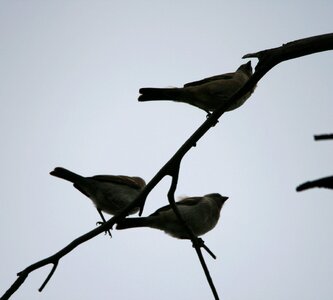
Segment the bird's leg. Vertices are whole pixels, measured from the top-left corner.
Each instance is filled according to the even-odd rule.
[[[97,208],[97,210],[102,219],[102,222],[96,222],[96,225],[102,225],[103,223],[107,223],[106,222],[104,215],[103,215],[101,210]],[[105,234],[107,234],[107,232],[112,239],[112,234],[111,234],[110,230],[109,230],[105,231]]]

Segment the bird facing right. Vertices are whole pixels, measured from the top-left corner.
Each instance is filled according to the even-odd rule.
[[[90,177],[84,177],[66,169],[65,168],[57,167],[49,174],[51,175],[72,182],[75,188],[77,189],[93,201],[99,213],[102,211],[112,215],[118,214],[135,199],[146,185],[144,180],[139,177],[133,177],[121,175],[98,175]],[[139,207],[136,207],[128,213],[133,214],[139,211]]]
[[[200,236],[206,233],[215,227],[219,219],[221,210],[225,201],[229,198],[216,193],[208,194],[201,197],[188,197],[177,202],[176,203],[178,209],[184,221],[196,236]],[[170,235],[176,238],[183,239],[190,239],[190,238],[186,230],[172,209],[170,204],[160,208],[148,217],[134,218],[128,218],[120,220],[117,224],[116,230],[137,227],[149,227],[161,230]]]

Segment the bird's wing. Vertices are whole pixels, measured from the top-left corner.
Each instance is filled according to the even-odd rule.
[[[184,87],[188,87],[201,85],[209,82],[223,79],[226,80],[232,79],[234,73],[225,73],[227,74],[223,74],[210,77],[197,81],[192,82],[188,83],[185,84]]]
[[[178,207],[187,206],[192,206],[196,205],[201,198],[202,197],[189,197],[191,198],[187,198],[180,201],[176,202],[176,204]],[[164,206],[155,211],[151,216],[156,216],[161,212],[166,211],[170,209],[172,209],[170,205],[171,204]]]
[[[91,178],[100,182],[108,182],[113,183],[130,186],[131,187],[137,189],[141,189],[142,187],[142,185],[138,182],[137,178],[121,175],[118,176],[114,175],[98,175],[91,177]]]
[[[73,186],[83,194],[87,197],[90,198],[90,196],[82,186],[77,183],[74,183]]]

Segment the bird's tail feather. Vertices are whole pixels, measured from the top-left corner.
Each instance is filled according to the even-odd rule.
[[[140,227],[149,227],[150,225],[149,219],[145,217],[141,217],[143,218],[127,218],[120,220],[117,224],[116,229],[120,230],[129,228]]]
[[[172,100],[176,101],[181,99],[183,94],[183,89],[179,88],[141,88],[139,91],[140,95],[138,99],[139,102],[144,101],[165,100]]]
[[[79,175],[64,168],[58,167],[52,171],[51,170],[50,175],[64,179],[74,183],[75,182],[82,178],[83,177]]]

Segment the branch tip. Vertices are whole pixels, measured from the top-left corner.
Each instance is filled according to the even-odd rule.
[[[53,262],[53,266],[49,274],[41,286],[38,290],[39,292],[43,292],[42,291],[45,287],[46,285],[49,281],[53,275],[58,265],[58,261],[57,260],[54,264]]]

